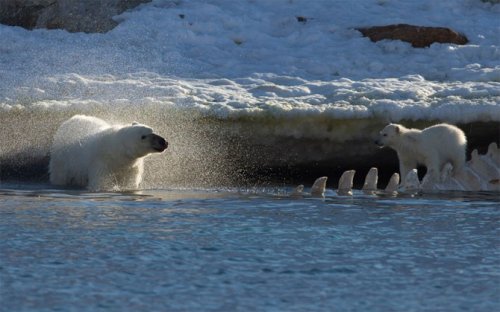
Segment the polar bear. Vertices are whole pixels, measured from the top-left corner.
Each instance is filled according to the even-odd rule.
[[[460,173],[463,169],[465,165],[466,151],[466,137],[462,130],[452,125],[442,123],[421,130],[417,129],[410,129],[398,124],[389,124],[381,131],[379,137],[375,143],[381,147],[387,146],[393,148],[397,152],[399,160],[400,174],[403,178],[412,170],[416,168],[418,164],[424,165],[427,169],[427,178],[436,181],[440,180],[441,173],[446,163],[450,162],[453,168],[452,176],[454,176]]]
[[[167,148],[168,144],[164,138],[154,133],[151,127],[136,123],[124,126],[111,125],[99,118],[82,115],[76,115],[61,124],[56,133],[51,147],[49,168],[50,182],[55,185],[85,187],[92,191],[105,190],[118,190],[137,189],[142,179],[144,157],[152,153],[161,153]]]

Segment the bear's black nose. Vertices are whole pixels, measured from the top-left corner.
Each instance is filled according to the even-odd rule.
[[[168,143],[164,138],[160,137],[158,139],[158,145],[164,150],[168,147]]]
[[[162,137],[157,135],[154,135],[153,141],[153,145],[152,143],[154,149],[159,152],[163,152],[168,146],[168,142]]]
[[[165,139],[159,136],[156,139],[158,144],[162,146],[168,145],[167,144],[167,143]]]
[[[160,143],[165,149],[168,147],[168,143],[165,139],[161,138]]]

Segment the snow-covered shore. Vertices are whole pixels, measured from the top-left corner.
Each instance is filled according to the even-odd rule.
[[[0,111],[3,130],[0,138],[2,157],[12,159],[18,154],[46,155],[53,131],[64,118],[76,112],[95,115],[122,122],[137,120],[151,125],[170,135],[177,157],[200,163],[204,155],[234,157],[240,147],[243,152],[277,149],[272,164],[300,159],[299,164],[331,161],[334,168],[338,151],[345,151],[344,158],[371,159],[379,153],[367,146],[382,124],[388,121],[422,125],[442,121],[463,125],[488,125],[484,136],[498,141],[498,131],[494,127],[500,120],[500,6],[475,0],[418,1],[364,0],[357,1],[303,0],[209,0],[156,0],[116,17],[120,24],[110,32],[103,34],[70,33],[60,30],[29,30],[0,25]],[[466,35],[470,41],[468,45],[434,44],[430,48],[416,49],[407,43],[386,40],[374,43],[353,28],[396,23],[449,27]],[[200,171],[211,169],[207,162]],[[293,154],[279,159],[287,151]],[[300,146],[290,152],[289,146]]]

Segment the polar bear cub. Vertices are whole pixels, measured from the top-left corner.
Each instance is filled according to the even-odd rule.
[[[387,146],[396,150],[399,160],[400,176],[404,177],[419,164],[424,165],[427,169],[427,175],[434,181],[439,181],[443,169],[446,163],[450,162],[453,167],[452,175],[454,176],[461,172],[465,166],[466,150],[467,141],[465,135],[462,130],[452,125],[442,123],[421,130],[417,129],[410,129],[398,124],[389,124],[381,131],[379,137],[375,143],[381,147]]]
[[[167,148],[168,144],[164,138],[154,133],[152,128],[138,123],[122,126],[111,125],[99,118],[82,115],[76,115],[60,125],[55,135],[50,153],[50,161],[49,166],[50,182],[55,185],[85,187],[92,191],[118,189],[122,190],[129,189],[137,189],[142,179],[144,157],[152,153],[161,153]]]

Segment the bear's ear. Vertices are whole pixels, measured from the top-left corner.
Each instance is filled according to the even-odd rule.
[[[139,124],[139,123],[135,121],[131,124],[134,126]]]
[[[399,134],[401,132],[400,129],[399,125],[396,125],[395,128],[396,134]]]

